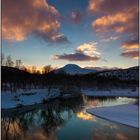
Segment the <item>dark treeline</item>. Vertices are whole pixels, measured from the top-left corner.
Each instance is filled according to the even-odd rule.
[[[65,73],[55,74],[52,70],[52,72],[42,74],[36,73],[29,73],[28,71],[17,69],[19,68],[15,68],[4,66],[2,66],[1,69],[1,81],[2,79],[1,85],[2,91],[9,90],[12,92],[17,90],[18,89],[22,89],[27,90],[33,88],[42,88],[60,86],[69,86],[88,87],[98,87],[101,89],[105,87],[107,88],[114,87],[120,87],[120,86],[124,88],[130,86],[134,86],[134,87],[138,86],[138,81],[131,80],[127,81],[128,80],[123,81],[118,79],[115,77],[104,77],[99,76],[96,74],[78,75],[68,75]]]

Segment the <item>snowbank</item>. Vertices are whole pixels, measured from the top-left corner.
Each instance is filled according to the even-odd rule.
[[[138,105],[130,104],[126,104],[124,105],[120,105],[108,107],[99,107],[95,108],[87,109],[87,112],[94,115],[99,117],[102,118],[112,121],[119,123],[124,124],[129,126],[138,128],[139,126],[138,118],[139,120],[138,111]]]
[[[114,90],[116,89],[108,90],[101,90],[87,89],[82,89],[82,93],[85,95],[90,96],[94,96],[98,97],[96,96],[101,97],[105,96],[110,97],[139,97],[139,95],[138,91],[133,91],[129,89],[124,89]]]
[[[50,99],[58,97],[60,94],[60,93],[59,89],[51,89],[49,94],[48,89],[33,89],[31,90],[25,91],[21,90],[15,93],[6,92],[1,94],[1,101],[2,99],[1,108],[3,109],[14,108],[18,106],[25,105],[31,105],[39,103],[42,103],[43,99],[47,100]]]

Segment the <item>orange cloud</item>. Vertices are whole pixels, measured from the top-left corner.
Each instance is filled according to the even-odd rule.
[[[115,1],[111,0],[89,0],[88,11],[90,14],[98,16],[100,18],[95,19],[92,23],[93,30],[94,28],[96,32],[104,33],[105,32],[111,33],[113,32],[120,33],[126,33],[135,36],[139,35],[138,34],[138,30],[139,26],[138,21],[138,12],[139,14],[138,0],[119,0]]]
[[[138,22],[139,16],[139,7],[138,5],[139,1],[137,0],[119,0],[115,1],[111,0],[89,0],[88,11],[91,14],[100,17],[94,20],[93,19],[92,26],[95,31],[96,32],[104,35],[104,33],[110,35],[115,33],[115,36],[117,33],[117,36],[126,34],[129,37],[137,38],[138,37],[139,21]],[[132,43],[126,44],[126,43],[121,46],[123,50],[123,52],[121,53],[121,57],[122,56],[135,59],[139,58],[138,57],[138,43],[134,43],[130,42]],[[102,40],[103,41],[107,42],[112,40],[116,40],[114,38],[106,39]]]
[[[7,40],[14,41],[22,41],[26,39],[30,36],[33,35],[41,38],[45,40],[46,41],[52,41],[53,43],[54,39],[52,39],[56,36],[59,36],[59,38],[55,38],[55,42],[58,41],[58,42],[61,41],[62,43],[62,40],[67,41],[66,37],[64,37],[64,35],[58,31],[61,25],[60,20],[59,20],[61,16],[57,9],[53,6],[49,5],[47,1],[41,0],[26,0],[22,1],[16,0],[2,0],[2,38]]]
[[[92,43],[85,43],[79,46],[76,50],[78,52],[91,56],[100,56],[100,54],[97,50],[96,45],[98,43],[94,42],[90,42]]]
[[[132,40],[125,42],[122,44],[122,48],[125,49],[138,49],[139,47],[138,40]]]
[[[137,0],[119,0],[115,1],[111,0],[89,0],[88,7],[88,12],[91,14],[111,14],[111,13],[113,14],[119,11],[126,12],[129,10],[127,9],[135,9],[137,8],[138,10],[138,5],[139,1]]]
[[[114,31],[118,33],[127,32],[133,32],[131,33],[137,32],[136,29],[137,28],[138,30],[138,26],[137,22],[135,22],[136,11],[130,11],[128,15],[128,13],[119,12],[115,14],[111,15],[104,16],[100,18],[98,18],[94,21],[92,23],[92,27],[94,28],[96,32],[107,32]]]
[[[127,18],[125,13],[117,13],[116,15],[106,16],[104,16],[94,21],[96,22],[93,22],[93,26],[110,26],[115,23],[118,22],[126,23],[125,22],[127,21],[128,17]]]
[[[121,53],[121,57],[122,56],[134,59],[138,59],[139,55],[139,46],[138,39],[134,39],[136,40],[130,40],[123,43],[122,46],[123,52]]]

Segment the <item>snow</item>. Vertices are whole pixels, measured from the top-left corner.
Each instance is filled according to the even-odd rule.
[[[91,114],[99,117],[102,118],[115,122],[119,123],[133,127],[138,128],[139,126],[138,120],[139,118],[138,109],[138,105],[130,104],[126,104],[124,105],[120,105],[108,107],[99,107],[95,108],[87,109],[87,112]]]
[[[69,64],[65,65],[65,66],[61,68],[56,70],[55,73],[58,73],[62,71],[67,72],[65,73],[72,75],[79,74],[83,74],[94,73],[98,71],[93,69],[82,68],[77,65],[73,64]]]
[[[50,94],[48,94],[48,89],[30,89],[32,90],[25,91],[21,90],[15,93],[5,92],[1,94],[2,103],[1,104],[2,109],[14,108],[21,104],[21,105],[25,106],[26,105],[31,105],[35,104],[40,103],[44,100],[43,99],[47,100],[48,99],[57,98],[60,94],[60,93],[59,89],[51,89]]]
[[[65,65],[65,66],[54,71],[55,73],[59,73],[64,72],[71,75],[81,74],[84,75],[82,74],[96,73],[97,76],[102,77],[102,76],[105,77],[116,77],[117,79],[124,80],[134,80],[138,81],[139,74],[138,70],[139,68],[138,66],[125,69],[114,69],[116,70],[112,69],[108,70],[102,68],[98,69],[100,68],[96,69],[96,68],[94,69],[89,67],[88,69],[88,67],[82,68],[79,66],[75,64],[69,64]]]
[[[127,69],[113,70],[105,71],[98,73],[98,76],[113,77],[115,77],[121,80],[134,80],[138,81],[139,80],[138,76],[139,78],[139,68],[137,65],[136,67],[132,67]]]
[[[102,97],[106,96],[107,97],[139,97],[139,95],[138,90],[134,91],[133,91],[130,89],[119,89],[105,90],[97,90],[90,88],[92,89],[88,88],[86,89],[82,89],[82,93],[85,95],[89,96]]]
[[[25,91],[23,90],[18,90],[17,92],[13,93],[6,91],[7,92],[2,92],[1,97],[2,101],[1,105],[2,109],[14,108],[21,105],[25,106],[26,105],[33,105],[38,103],[42,103],[44,98],[45,100],[52,99],[59,97],[60,93],[60,90],[58,88],[54,88],[50,90],[50,94],[48,94],[48,89],[33,89]],[[82,93],[87,96],[93,96],[104,97],[102,96],[109,97],[137,97],[139,96],[138,91],[133,91],[129,89],[121,89],[117,90],[113,89],[109,91],[107,90],[95,90],[91,88],[85,88],[87,89],[82,89]]]

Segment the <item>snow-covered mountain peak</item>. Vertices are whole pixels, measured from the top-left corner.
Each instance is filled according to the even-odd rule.
[[[69,64],[65,65],[65,66],[61,68],[56,70],[55,73],[59,73],[64,72],[71,75],[79,74],[83,74],[94,73],[96,72],[96,70],[90,69],[82,68],[79,66],[75,64]]]

